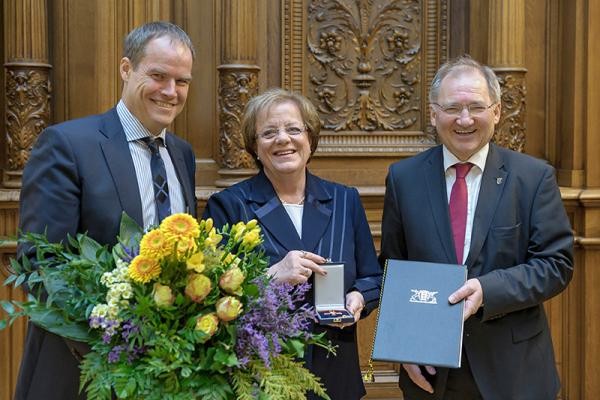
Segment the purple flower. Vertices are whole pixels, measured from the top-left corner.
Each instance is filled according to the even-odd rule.
[[[119,361],[122,351],[125,350],[126,346],[124,345],[117,345],[112,348],[108,355],[108,362],[111,363],[115,363]]]
[[[131,336],[139,332],[139,327],[132,322],[132,321],[129,320],[123,324],[121,328],[122,328],[122,334],[121,332],[122,338],[126,341],[128,341],[130,337]]]
[[[306,293],[311,286],[307,283],[295,286],[285,283],[267,282],[262,278],[255,281],[259,289],[260,295],[248,303],[246,313],[239,318],[237,333],[236,354],[241,365],[245,365],[252,359],[257,357],[261,359],[266,367],[270,368],[270,360],[272,355],[278,354],[282,351],[281,342],[291,338],[302,336],[306,337],[311,335],[307,331],[315,317],[315,313],[312,307],[307,304],[302,304]]]

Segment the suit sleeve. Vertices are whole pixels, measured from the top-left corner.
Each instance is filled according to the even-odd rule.
[[[382,270],[377,262],[377,258],[373,240],[364,209],[360,201],[360,197],[356,188],[351,189],[354,199],[354,214],[353,219],[355,223],[355,254],[357,275],[353,288],[361,292],[364,298],[365,302],[364,312],[363,316],[368,314],[377,307],[380,293],[382,278]]]
[[[49,241],[58,242],[66,239],[68,234],[75,235],[80,222],[80,179],[77,168],[76,158],[70,143],[57,129],[50,127],[43,131],[31,152],[29,160],[24,170],[20,200],[20,232],[46,233]]]
[[[564,208],[556,181],[551,167],[546,167],[535,193],[529,217],[530,225],[527,239],[527,257],[524,263],[507,268],[499,268],[479,277],[483,290],[484,298],[483,319],[486,320],[500,315],[538,305],[564,290],[573,276],[573,237],[569,221]]]
[[[379,257],[379,264],[384,267],[387,259],[398,259],[400,260],[407,259],[406,245],[402,217],[400,211],[399,197],[398,189],[399,185],[395,178],[393,169],[390,167],[386,181],[386,189],[384,199],[381,234],[381,251]]]

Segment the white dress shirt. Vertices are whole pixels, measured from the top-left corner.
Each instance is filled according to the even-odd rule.
[[[489,143],[482,148],[466,161],[473,164],[473,166],[465,178],[468,194],[467,216],[463,256],[463,265],[468,256],[469,252],[472,234],[473,222],[475,212],[479,195],[482,177],[489,149]],[[462,162],[443,145],[443,161],[445,173],[447,200],[449,204],[452,187],[456,179],[456,174],[455,169],[451,166]]]
[[[151,154],[147,145],[139,139],[153,136],[142,124],[127,108],[121,99],[117,105],[116,109],[127,139],[133,162],[136,174],[141,201],[142,212],[144,224],[144,230],[148,230],[150,227],[158,225],[158,219],[155,202],[153,181],[150,163],[151,163]],[[173,164],[167,149],[165,140],[166,132],[165,128],[159,135],[163,140],[164,146],[159,147],[160,155],[164,163],[167,176],[167,182],[169,190],[169,198],[171,209],[171,213],[180,213],[185,211],[185,202],[183,196],[181,185],[179,181]]]

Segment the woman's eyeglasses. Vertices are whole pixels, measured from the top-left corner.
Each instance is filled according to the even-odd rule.
[[[295,137],[300,135],[306,131],[306,127],[290,126],[279,128],[280,129],[274,128],[269,128],[255,135],[260,139],[268,141],[274,139],[278,136],[281,131],[286,134],[290,137]]]

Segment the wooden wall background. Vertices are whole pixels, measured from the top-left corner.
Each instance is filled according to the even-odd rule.
[[[199,55],[194,66],[194,78],[186,108],[172,128],[193,145],[197,156],[197,194],[201,208],[210,194],[254,172],[254,164],[241,149],[238,116],[249,97],[271,86],[282,86],[303,92],[318,105],[325,127],[318,151],[309,168],[321,176],[358,187],[378,246],[386,167],[392,162],[435,145],[435,136],[428,123],[425,94],[436,67],[447,58],[467,52],[493,67],[501,78],[503,90],[503,115],[495,137],[496,142],[546,160],[557,168],[559,182],[576,237],[576,272],[568,290],[546,304],[563,385],[559,399],[600,399],[600,385],[596,365],[600,360],[600,199],[600,134],[593,124],[600,109],[600,25],[600,0],[153,0],[3,0],[0,48],[4,62],[4,74],[0,77],[4,95],[0,97],[0,167],[3,171],[0,192],[0,235],[1,277],[13,252],[17,224],[20,174],[36,136],[48,124],[104,111],[113,106],[121,95],[117,68],[123,36],[134,26],[155,19],[170,20],[182,26],[192,37]],[[0,333],[0,399],[11,399],[22,349],[25,325],[21,323]],[[369,398],[401,399],[397,385],[397,364],[376,363],[376,382],[368,385]],[[373,316],[360,324],[361,361],[366,367],[374,322]],[[0,286],[0,298],[22,298],[22,294]]]

